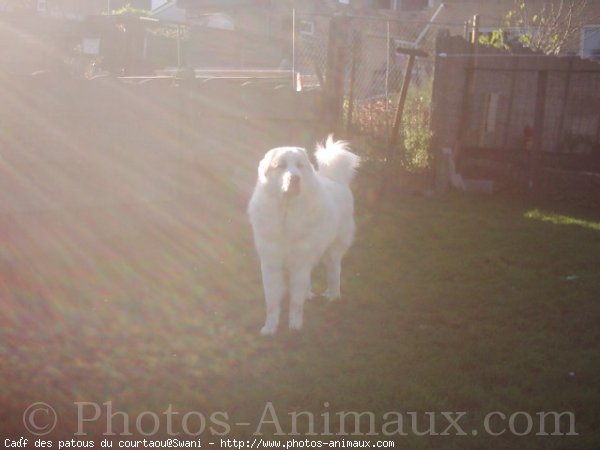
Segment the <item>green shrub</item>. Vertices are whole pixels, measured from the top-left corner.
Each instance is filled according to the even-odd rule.
[[[424,82],[419,87],[410,89],[404,108],[403,119],[397,146],[393,159],[398,160],[407,171],[422,171],[428,169],[431,161],[430,154],[431,131],[430,124],[431,82]],[[395,93],[387,98],[379,98],[363,102],[357,102],[353,110],[352,123],[352,133],[367,137],[372,147],[381,150],[377,152],[380,159],[384,159],[387,155],[387,150],[399,99],[399,93]],[[347,115],[349,104],[345,103],[345,109]]]

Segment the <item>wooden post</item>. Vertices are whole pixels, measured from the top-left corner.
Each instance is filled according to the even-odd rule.
[[[476,49],[479,44],[480,26],[480,18],[479,14],[475,14],[473,17],[472,42],[475,46]]]
[[[530,172],[529,187],[532,189],[538,180],[538,169],[542,148],[542,143],[544,123],[546,92],[547,88],[548,72],[545,70],[538,71],[534,121],[533,130],[533,147],[530,156]]]
[[[405,71],[399,99],[392,131],[389,142],[388,151],[388,161],[392,159],[397,142],[403,116],[403,112],[409,86],[416,57],[428,57],[427,53],[421,50],[398,48],[397,52],[409,55]]]
[[[344,37],[348,28],[348,18],[343,16],[336,16],[331,19],[330,26],[327,58],[325,100],[326,121],[328,124],[329,131],[337,132],[340,131],[343,115],[344,85],[345,62],[346,58],[345,45],[346,43]]]
[[[561,108],[559,118],[557,129],[558,129],[558,141],[556,145],[556,151],[559,152],[561,151],[561,144],[564,140],[565,135],[564,130],[564,126],[566,114],[567,105],[570,97],[569,96],[572,74],[574,59],[577,57],[569,57],[568,62],[567,71],[565,75],[565,88],[564,95],[560,98],[562,98]],[[599,124],[599,136],[600,134],[600,122]]]
[[[402,120],[404,107],[406,101],[408,89],[412,75],[415,57],[414,55],[409,55],[405,71],[398,103],[391,135],[390,137],[388,155],[388,159],[391,159],[397,144],[398,136]]]
[[[463,89],[463,94],[458,133],[454,157],[459,159],[463,150],[463,146],[466,139],[471,108],[469,104],[472,96],[474,87],[477,81],[477,73],[478,61],[477,57],[478,51],[479,25],[479,15],[475,14],[472,20],[472,32],[470,38],[471,45],[468,47],[471,54],[466,70],[465,81]]]
[[[502,144],[505,148],[508,144],[508,136],[510,128],[514,101],[514,96],[516,80],[518,64],[519,64],[519,58],[514,56],[511,71],[511,75],[508,99],[508,102],[506,118],[503,134]]]

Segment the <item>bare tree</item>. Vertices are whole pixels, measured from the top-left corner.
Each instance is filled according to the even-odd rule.
[[[509,29],[517,29],[520,35],[519,40],[522,44],[532,49],[549,55],[558,54],[570,45],[574,43],[585,23],[589,23],[588,8],[591,0],[546,0],[540,3],[523,0],[515,0],[514,8],[506,14],[506,24]]]

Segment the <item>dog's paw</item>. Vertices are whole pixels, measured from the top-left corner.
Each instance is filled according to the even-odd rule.
[[[302,323],[294,322],[290,322],[289,327],[290,330],[293,331],[300,331],[302,328]]]
[[[330,290],[326,290],[322,295],[324,297],[329,301],[335,301],[340,299],[341,297],[341,295],[339,291],[337,292],[331,292]]]
[[[265,324],[260,331],[260,334],[263,336],[268,336],[272,335],[276,332],[277,328],[276,326],[269,325]]]
[[[295,315],[291,314],[289,318],[289,329],[294,331],[298,331],[302,329],[303,325],[303,320],[301,315]]]

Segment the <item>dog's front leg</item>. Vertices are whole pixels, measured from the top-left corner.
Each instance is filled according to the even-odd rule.
[[[293,330],[300,330],[303,325],[303,310],[305,300],[310,296],[311,282],[311,272],[310,268],[302,267],[291,270],[290,277],[290,300],[289,323],[289,328]]]
[[[265,323],[261,331],[261,335],[269,335],[275,333],[278,327],[281,303],[285,292],[285,282],[283,270],[281,265],[273,266],[262,264],[261,266],[263,285],[265,295],[266,309],[266,318]]]
[[[340,289],[341,267],[341,256],[338,252],[330,250],[325,256],[324,261],[327,277],[327,282],[328,286],[323,295],[330,300],[335,300],[341,297]]]

